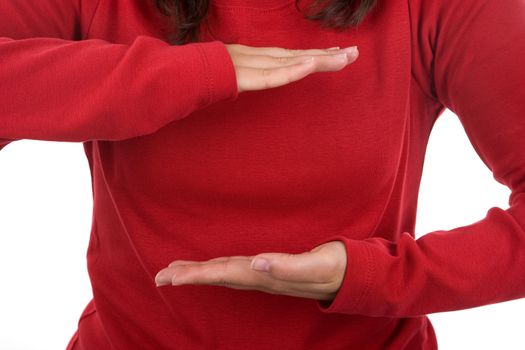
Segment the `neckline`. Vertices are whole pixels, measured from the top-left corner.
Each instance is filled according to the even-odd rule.
[[[277,10],[289,7],[295,4],[296,0],[211,0],[210,2],[211,6],[214,6],[219,8],[248,9],[260,10],[269,11]],[[301,3],[301,0],[298,2]]]

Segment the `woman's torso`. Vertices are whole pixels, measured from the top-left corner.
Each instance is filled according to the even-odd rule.
[[[93,225],[87,257],[94,298],[81,316],[79,330],[70,344],[73,349],[275,349],[436,349],[436,339],[427,316],[400,319],[320,312],[315,300],[209,286],[156,287],[153,279],[157,271],[176,259],[205,260],[215,257],[277,251],[296,253],[314,248],[314,244],[337,232],[357,240],[377,235],[394,241],[401,231],[413,231],[418,189],[426,144],[434,119],[434,106],[414,80],[411,17],[405,1],[383,1],[380,10],[367,17],[359,29],[335,30],[320,27],[320,23],[306,20],[293,6],[294,0],[236,0],[232,2],[223,1],[210,7],[210,32],[204,31],[202,41],[220,40],[226,43],[294,48],[316,48],[358,45],[361,54],[357,61],[339,72],[316,73],[284,87],[241,93],[236,100],[216,103],[170,124],[152,134],[116,142],[98,141],[84,143],[93,177],[94,201]],[[101,0],[86,39],[97,38],[128,45],[137,35],[163,36],[162,19],[151,1]]]

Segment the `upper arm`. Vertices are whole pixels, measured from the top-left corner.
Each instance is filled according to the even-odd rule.
[[[21,39],[35,37],[49,37],[67,39],[71,40],[79,37],[80,30],[79,21],[79,13],[80,7],[79,0],[2,0],[0,3],[0,36],[15,39]]]
[[[68,40],[79,40],[83,38],[86,32],[99,0],[0,0],[0,43],[6,38],[18,40],[38,37],[49,38],[58,38]],[[14,140],[10,139],[0,138],[0,150]]]
[[[525,0],[411,0],[419,14],[420,31],[418,37],[424,70],[428,77],[428,88],[436,99],[458,116],[472,145],[480,157],[493,173],[495,180],[510,187],[513,192],[510,199],[511,204],[518,193],[525,191],[525,65]]]
[[[0,37],[7,37],[13,39],[21,39],[37,37],[44,37],[59,38],[69,40],[79,40],[83,38],[87,30],[99,0],[0,0]]]

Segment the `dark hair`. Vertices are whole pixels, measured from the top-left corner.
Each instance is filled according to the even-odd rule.
[[[199,33],[199,26],[202,20],[206,18],[209,5],[209,0],[155,0],[156,6],[163,15],[170,17],[170,21],[173,25],[174,34],[168,39],[171,44],[178,45],[190,42],[194,42],[198,41]],[[332,28],[344,28],[350,26],[357,26],[370,11],[375,7],[377,0],[328,0],[328,5],[322,8],[317,12],[311,15],[305,14],[305,19],[316,21],[322,21],[323,25]],[[317,8],[324,0],[316,0],[309,9]],[[300,0],[296,0],[295,6],[300,11],[298,4]]]

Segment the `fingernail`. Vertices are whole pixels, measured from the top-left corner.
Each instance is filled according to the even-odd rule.
[[[255,258],[252,262],[251,267],[252,269],[260,271],[268,271],[269,263],[269,261],[265,259],[261,258]]]
[[[338,46],[334,47],[332,47],[325,50],[338,50],[341,48]]]
[[[165,277],[163,275],[163,270],[160,270],[155,277],[155,282],[157,287],[160,286],[168,284]]]
[[[342,51],[346,53],[349,57],[353,57],[353,56],[357,55],[358,51],[357,46],[351,46],[353,47],[348,47],[341,50]]]
[[[160,281],[155,280],[155,283],[157,287],[162,286],[167,284],[166,282]]]
[[[347,53],[344,53],[340,54],[332,55],[332,57],[334,57],[338,59],[346,59],[348,55]]]

